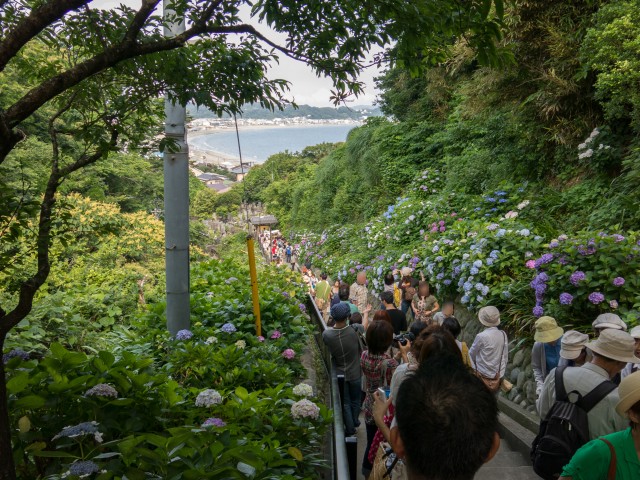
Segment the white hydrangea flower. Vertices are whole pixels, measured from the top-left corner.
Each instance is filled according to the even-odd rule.
[[[240,349],[244,349],[246,346],[246,342],[243,340],[237,340],[239,341],[235,342],[235,346]]]
[[[211,336],[206,339],[205,344],[209,345],[213,344],[218,343],[218,339],[214,336]]]
[[[307,397],[312,397],[313,395],[313,388],[309,385],[304,383],[300,383],[293,388],[293,393],[296,395]]]
[[[294,418],[308,418],[317,419],[320,413],[320,408],[314,403],[307,399],[303,399],[294,403],[291,408],[291,413]]]
[[[526,207],[530,204],[530,201],[528,200],[524,200],[524,201],[518,204],[517,207],[520,210],[524,209]]]
[[[217,391],[213,389],[206,389],[199,393],[195,401],[195,406],[200,407],[210,407],[210,406],[222,403],[222,398],[221,394]]]

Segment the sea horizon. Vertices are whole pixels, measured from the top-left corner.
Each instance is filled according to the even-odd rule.
[[[362,124],[354,123],[348,124],[312,124],[275,126],[267,125],[256,125],[239,127],[241,149],[244,162],[264,163],[271,155],[287,151],[293,153],[302,151],[304,148],[326,142],[333,143],[345,141],[349,132]],[[237,139],[235,129],[223,128],[202,130],[190,130],[188,134],[188,143],[191,151],[208,153],[233,163],[239,160]]]

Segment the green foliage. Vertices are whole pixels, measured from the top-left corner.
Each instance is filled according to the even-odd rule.
[[[293,403],[302,398],[291,389],[305,373],[299,358],[308,342],[311,326],[297,304],[305,293],[299,274],[260,265],[261,310],[265,339],[256,338],[243,234],[229,239],[224,260],[194,263],[192,273],[192,338],[180,340],[170,338],[164,327],[164,304],[152,303],[146,312],[103,328],[100,339],[89,335],[73,343],[60,331],[59,337],[67,346],[54,342],[45,349],[32,348],[40,339],[23,337],[20,345],[32,354],[29,361],[16,357],[7,362],[9,399],[12,426],[17,432],[13,449],[18,467],[18,478],[60,478],[74,462],[92,461],[107,471],[96,478],[143,478],[150,475],[175,478],[244,478],[245,472],[254,471],[254,478],[316,478],[323,465],[321,443],[332,414],[320,403],[318,418],[294,418],[291,413]],[[89,434],[71,438],[57,436],[65,427],[93,421],[99,435]],[[223,400],[209,407],[194,405],[198,394],[207,389],[217,389]],[[106,384],[117,391],[117,398],[88,394],[93,386]],[[202,426],[211,417],[220,418],[227,426]],[[291,348],[297,353],[294,359],[283,358],[282,351]],[[56,314],[51,305],[41,304],[41,308]],[[78,326],[89,327],[87,320],[77,319]],[[229,331],[225,324],[233,324],[235,331]]]
[[[596,98],[600,101],[608,121],[630,121],[636,131],[640,128],[640,93],[638,87],[640,79],[640,4],[637,0],[609,2],[602,6],[595,16],[595,25],[587,31],[580,53],[585,66],[595,71],[597,78],[595,84]]]

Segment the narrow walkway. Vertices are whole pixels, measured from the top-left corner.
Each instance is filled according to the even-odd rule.
[[[532,469],[530,460],[517,451],[514,451],[506,440],[502,438],[500,450],[497,455],[488,463],[481,468],[474,478],[474,480],[539,480],[539,478]],[[364,419],[362,414],[360,418],[361,424],[357,431],[358,445],[358,471],[357,480],[365,480],[361,472],[361,464],[366,444],[366,431],[364,427]]]

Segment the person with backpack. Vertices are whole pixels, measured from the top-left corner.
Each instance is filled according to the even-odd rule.
[[[292,248],[290,244],[288,243],[286,244],[285,253],[286,259],[286,263],[291,263],[292,252]]]
[[[334,323],[333,328],[329,328],[324,331],[322,337],[336,365],[337,373],[344,375],[343,400],[343,412],[346,436],[354,435],[360,423],[358,419],[361,407],[361,379],[362,373],[360,362],[361,349],[359,335],[355,328],[346,325],[351,313],[349,306],[345,303],[339,303],[331,308],[330,313]]]
[[[316,284],[315,289],[315,301],[318,308],[324,315],[326,311],[329,304],[331,292],[331,287],[327,280],[327,274],[322,272],[321,277],[321,281]]]
[[[538,412],[543,420],[540,426],[540,430],[533,444],[531,453],[534,469],[539,476],[546,479],[555,479],[577,450],[589,440],[624,429],[627,421],[614,409],[620,400],[617,385],[611,381],[628,363],[640,363],[640,359],[634,356],[635,342],[629,334],[621,330],[608,329],[603,331],[597,339],[586,346],[593,354],[592,360],[581,367],[560,367],[551,371],[544,383],[542,391],[537,403]]]
[[[590,441],[579,449],[572,458],[568,465],[563,468],[561,480],[635,480],[640,479],[640,447],[640,395],[640,371],[624,377],[619,388],[620,399],[615,410],[629,419],[630,427],[624,430]]]

